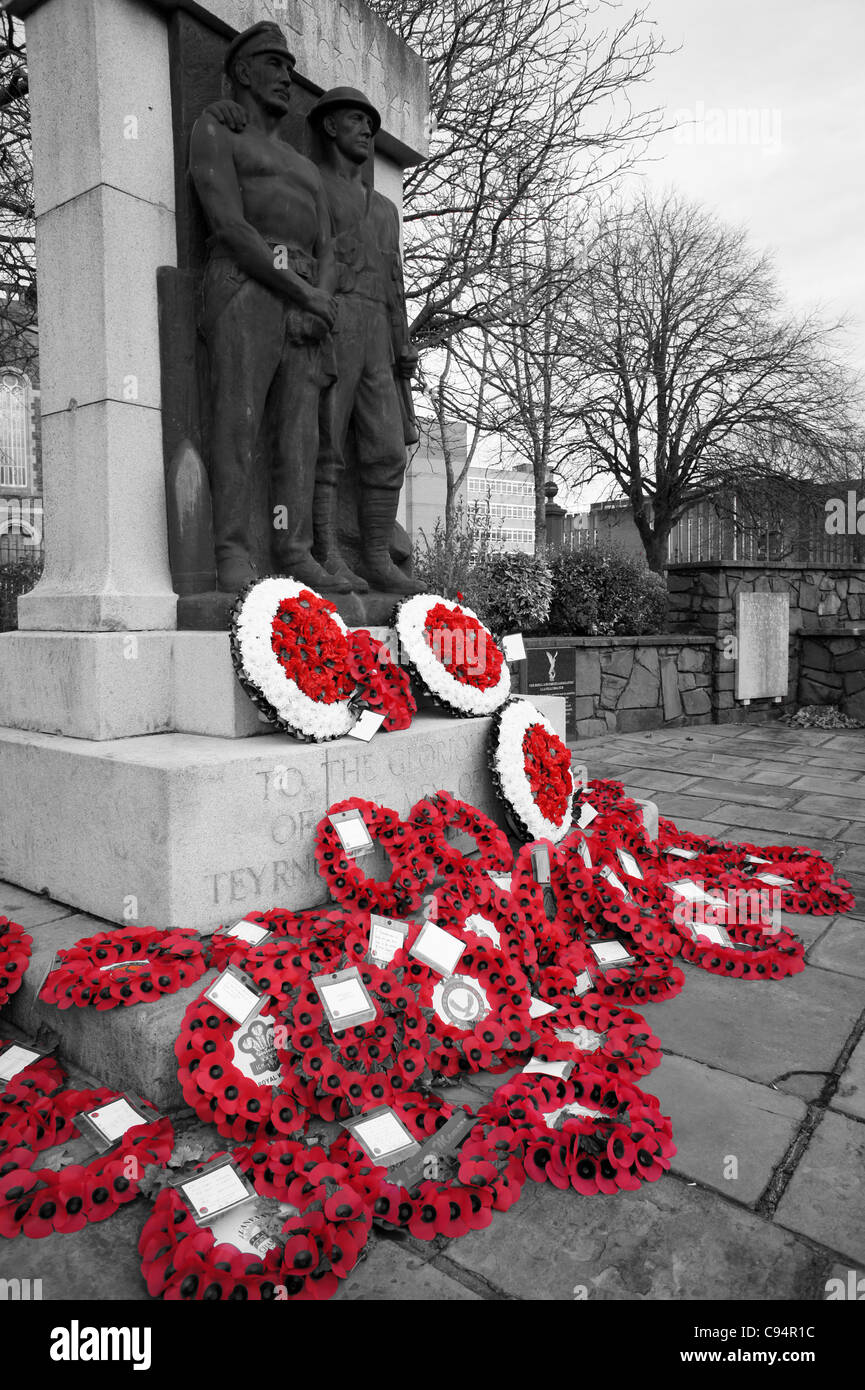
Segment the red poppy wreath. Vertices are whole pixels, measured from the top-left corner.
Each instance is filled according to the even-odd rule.
[[[392,1097],[421,1083],[427,1071],[429,1049],[428,1020],[401,972],[345,956],[331,968],[329,976],[356,967],[361,986],[376,1012],[372,1019],[337,1030],[330,1022],[321,995],[311,979],[295,990],[285,1004],[283,1017],[287,1030],[287,1046],[292,1072],[292,1088],[300,1103],[326,1119],[342,1119],[367,1104],[389,1103]]]
[[[174,993],[197,980],[206,970],[206,960],[200,937],[192,930],[176,929],[168,931],[130,926],[96,934],[58,952],[59,964],[49,975],[40,993],[40,999],[64,1009],[91,1005],[100,1011],[153,1001],[166,994]]]
[[[302,1135],[308,1127],[308,1115],[295,1101],[288,1079],[289,1059],[283,1044],[284,1027],[276,1033],[272,1006],[265,1005],[255,1019],[241,1026],[201,995],[187,1008],[175,1046],[179,1079],[185,1100],[203,1121],[214,1124],[223,1137],[254,1142]]]
[[[230,633],[231,654],[239,681],[255,704],[279,729],[303,741],[325,741],[346,735],[357,719],[349,703],[356,691],[346,627],[333,603],[291,578],[266,578],[250,586],[240,594],[232,611]]]
[[[38,1055],[31,1061],[27,1061],[27,1057],[32,1050],[25,1044],[0,1039],[0,1074],[4,1069],[4,1063],[11,1066],[14,1060],[16,1067],[13,1077],[0,1077],[0,1108],[5,1103],[27,1103],[50,1094],[62,1087],[66,1075],[65,1070],[54,1056]],[[8,1043],[13,1053],[3,1053]]]
[[[669,1167],[675,1151],[670,1120],[661,1114],[657,1099],[607,1072],[583,1064],[565,1080],[542,1074],[520,1075],[498,1088],[491,1103],[480,1111],[482,1117],[526,1133],[525,1172],[535,1182],[549,1181],[562,1190],[571,1187],[585,1195],[638,1190],[644,1183],[658,1180]]]
[[[557,1003],[555,1012],[533,1019],[534,1057],[550,1061],[575,1061],[579,1067],[586,1062],[613,1075],[641,1077],[659,1065],[662,1059],[661,1044],[641,1015],[627,1008],[614,1005],[592,993],[578,999],[571,994],[549,1001]],[[539,996],[546,1000],[547,994],[542,979]]]
[[[294,913],[283,909],[273,909],[266,913],[250,912],[242,922],[233,924],[233,928],[241,928],[241,935],[218,931],[210,938],[209,965],[222,971],[229,963],[239,964],[250,973],[262,971],[274,961],[274,989],[264,983],[255,973],[256,982],[278,1002],[286,978],[296,984],[310,973],[325,969],[330,961],[341,954],[343,938],[353,919],[349,913],[341,909],[323,908]],[[262,933],[267,933],[269,939],[257,942]]]
[[[473,872],[509,873],[513,864],[513,854],[507,837],[491,818],[471,805],[456,798],[447,790],[440,790],[433,795],[418,801],[409,812],[408,823],[420,835],[423,851],[428,857],[435,875],[446,880],[456,874],[463,875]],[[469,859],[446,838],[447,828],[454,828],[473,838],[477,849]]]
[[[494,787],[504,806],[515,833],[523,840],[546,839],[556,843],[568,834],[572,821],[572,802],[575,790],[570,753],[549,722],[527,699],[515,698],[509,700],[493,720],[489,734],[488,757]]]
[[[268,1240],[264,1254],[243,1253],[230,1243],[218,1243],[211,1228],[198,1225],[174,1187],[162,1188],[138,1241],[143,1273],[150,1295],[172,1301],[304,1301],[329,1299],[353,1269],[369,1237],[371,1218],[369,1206],[347,1182],[345,1170],[332,1163],[323,1149],[282,1139],[262,1149],[237,1148],[232,1157],[261,1198],[270,1198],[283,1204],[280,1240]]]
[[[444,977],[413,957],[406,968],[406,978],[418,992],[420,1003],[430,1019],[430,1030],[433,1042],[428,1061],[435,1072],[452,1077],[466,1071],[503,1070],[508,1064],[505,1054],[524,1050],[531,1045],[529,983],[519,965],[491,941],[464,928],[460,934],[467,944],[452,974]],[[447,929],[447,923],[440,917],[437,924]]]
[[[331,1157],[345,1164],[353,1184],[372,1205],[373,1221],[384,1226],[405,1228],[419,1240],[432,1240],[438,1235],[455,1237],[490,1226],[494,1210],[506,1210],[518,1200],[524,1180],[521,1137],[508,1126],[492,1122],[475,1124],[457,1152],[436,1156],[431,1168],[439,1176],[422,1179],[409,1189],[389,1178],[387,1168],[374,1163],[349,1131],[337,1138],[331,1147]],[[390,1101],[390,1107],[414,1139],[422,1144],[433,1137],[459,1111],[434,1094],[414,1092]]]
[[[493,636],[470,608],[436,595],[418,595],[402,602],[396,612],[394,623],[406,665],[434,700],[451,714],[466,717],[494,714],[509,697],[511,685],[510,669]]]
[[[328,813],[319,823],[316,831],[315,854],[318,870],[334,900],[358,911],[372,910],[384,915],[399,916],[420,906],[422,890],[430,883],[431,870],[420,847],[416,830],[402,822],[395,811],[358,798],[349,798],[330,807]],[[346,853],[331,817],[342,811],[358,810],[369,832],[392,861],[393,869],[387,881],[380,882],[364,874],[358,862]]]
[[[394,662],[385,643],[374,638],[365,629],[354,629],[349,632],[349,671],[357,686],[355,702],[385,716],[381,728],[387,732],[409,728],[418,707],[412,693],[409,674]]]
[[[37,1102],[26,1111],[23,1127],[19,1126],[16,1142],[0,1154],[0,1235],[11,1237],[20,1234],[33,1238],[80,1230],[90,1222],[101,1221],[138,1195],[139,1182],[147,1166],[167,1164],[175,1141],[170,1119],[154,1114],[154,1122],[132,1126],[121,1136],[120,1145],[82,1165],[73,1163],[58,1170],[35,1167],[38,1154],[78,1136],[74,1117],[121,1098],[120,1093],[104,1088],[92,1090],[68,1090]]]
[[[21,926],[0,915],[0,1008],[20,987],[31,956],[32,944],[32,937],[25,932]]]

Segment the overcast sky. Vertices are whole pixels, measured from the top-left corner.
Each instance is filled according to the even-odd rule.
[[[646,0],[647,17],[653,19],[671,54],[657,60],[654,78],[641,89],[637,105],[665,107],[667,122],[678,128],[655,137],[650,158],[634,176],[662,189],[673,187],[713,208],[724,220],[745,225],[755,247],[773,251],[780,287],[793,309],[819,309],[828,320],[846,316],[850,324],[843,343],[852,365],[865,372],[865,0]],[[594,483],[572,495],[567,504],[583,507],[609,493],[609,484]]]
[[[865,0],[648,0],[647,9],[674,55],[658,60],[654,80],[644,88],[644,101],[664,107],[682,123],[676,131],[659,136],[651,149],[656,160],[642,175],[659,186],[672,185],[714,207],[725,219],[747,225],[756,245],[774,249],[782,287],[799,308],[821,303],[830,317],[846,313],[851,319],[849,349],[859,365],[865,369]]]

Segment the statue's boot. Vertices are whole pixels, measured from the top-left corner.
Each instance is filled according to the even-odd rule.
[[[393,563],[390,547],[399,501],[399,489],[361,487],[359,498],[359,518],[363,549],[363,558],[359,569],[372,588],[404,595],[415,595],[425,592],[424,586],[409,577]]]
[[[313,516],[315,558],[329,574],[336,578],[348,581],[350,590],[359,593],[368,592],[369,586],[365,580],[351,570],[340,551],[338,538],[337,521],[338,493],[335,484],[317,482],[314,495]]]
[[[280,564],[280,572],[285,575],[307,585],[321,593],[350,593],[354,586],[348,579],[340,575],[331,573],[315,560],[312,555],[308,554],[296,560],[283,560]]]
[[[236,593],[243,589],[249,584],[255,581],[258,577],[254,565],[247,555],[233,555],[217,560],[217,587],[221,592]]]

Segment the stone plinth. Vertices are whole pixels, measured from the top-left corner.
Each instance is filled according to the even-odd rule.
[[[419,797],[442,788],[497,816],[497,808],[485,759],[489,719],[459,720],[433,714],[417,716],[409,730],[379,735],[368,745],[346,737],[328,744],[302,745],[279,733],[264,739],[236,739],[167,733],[101,742],[0,728],[0,781],[4,794],[0,877],[108,921],[207,930],[255,909],[312,907],[326,897],[315,867],[313,852],[315,825],[334,801],[356,795],[378,800],[404,814]],[[537,701],[561,734],[565,730],[562,700]]]

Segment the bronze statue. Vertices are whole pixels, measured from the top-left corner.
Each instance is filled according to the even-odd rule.
[[[323,160],[320,168],[331,219],[338,276],[336,287],[337,317],[334,329],[336,380],[323,394],[320,421],[320,454],[314,505],[314,554],[331,573],[355,579],[339,553],[336,522],[338,476],[345,463],[345,450],[350,428],[354,436],[358,489],[358,517],[362,546],[361,575],[373,588],[402,594],[419,593],[423,589],[392,562],[390,547],[407,460],[405,444],[418,438],[411,402],[410,384],[418,359],[410,344],[401,263],[399,214],[394,204],[363,181],[362,172],[371,155],[382,118],[363,93],[342,86],[323,94],[307,118],[322,140]]]
[[[367,185],[362,176],[382,121],[377,110],[360,91],[343,87],[326,92],[309,112],[308,121],[318,133],[323,154],[319,167],[328,213],[334,263],[332,284],[337,308],[332,335],[335,376],[322,391],[319,418],[320,443],[313,504],[313,554],[329,576],[329,586],[363,592],[370,588],[398,594],[420,593],[423,589],[392,562],[390,547],[407,460],[406,445],[419,439],[409,386],[418,362],[410,343],[401,260],[399,213],[392,202]],[[340,552],[338,533],[339,478],[345,468],[348,433],[353,434],[361,553],[360,576],[351,570]],[[244,130],[248,119],[247,105],[223,101],[214,103],[205,114],[236,133]]]
[[[253,462],[266,407],[275,413],[275,445],[269,463],[270,499],[274,524],[271,553],[278,570],[323,591],[349,592],[351,581],[321,567],[312,556],[312,512],[319,443],[320,392],[333,378],[333,353],[330,335],[338,311],[333,294],[337,273],[331,241],[330,217],[318,168],[279,136],[279,127],[288,109],[295,60],[278,25],[262,21],[236,36],[226,52],[225,66],[234,99],[245,118],[229,126],[210,108],[195,122],[190,145],[190,171],[211,232],[203,290],[202,330],[208,352],[211,417],[210,476],[218,587],[232,593],[256,577],[250,536]]]

